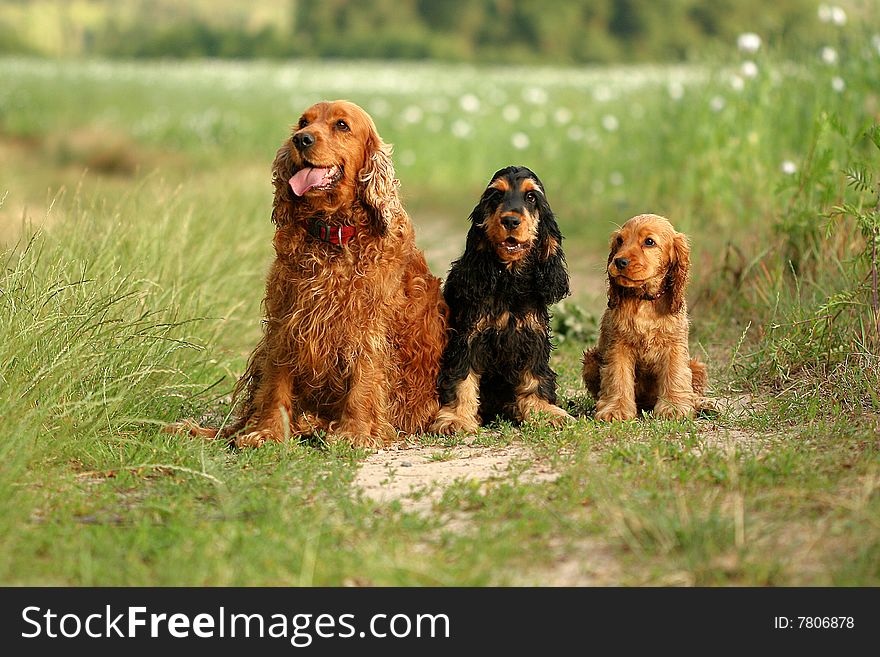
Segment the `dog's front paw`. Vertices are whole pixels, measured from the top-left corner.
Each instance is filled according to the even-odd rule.
[[[634,404],[631,406],[627,406],[620,404],[615,404],[604,402],[600,400],[596,407],[595,416],[596,421],[608,422],[634,419],[637,414],[637,410]]]
[[[346,432],[335,432],[327,436],[329,441],[346,441],[353,447],[358,448],[375,449],[379,449],[383,447],[384,443],[383,439],[377,436],[363,433],[354,434]]]
[[[716,398],[700,396],[696,398],[694,409],[694,412],[701,415],[712,416],[722,413],[723,407]]]
[[[236,437],[234,441],[235,446],[240,449],[246,447],[261,447],[268,439],[280,443],[282,439],[269,429],[263,429],[249,432]]]
[[[393,427],[386,422],[369,423],[365,422],[343,421],[337,426],[331,426],[328,439],[332,441],[343,440],[348,442],[352,447],[372,449],[378,449],[391,442],[396,438],[396,433]]]
[[[475,433],[479,430],[479,424],[476,418],[466,418],[458,415],[446,408],[441,408],[436,418],[429,428],[429,433],[440,434]]]
[[[562,408],[556,407],[551,410],[551,414],[549,422],[552,426],[558,427],[576,421],[574,417]]]
[[[667,419],[680,419],[693,416],[694,408],[693,403],[681,403],[675,404],[665,400],[658,400],[655,405],[653,412],[656,417]]]
[[[548,404],[545,408],[532,412],[528,418],[531,421],[542,420],[554,427],[560,427],[570,422],[574,422],[576,419],[563,409],[555,405]]]
[[[164,426],[161,431],[165,433],[180,435],[187,435],[193,437],[198,437],[210,440],[218,438],[219,430],[215,428],[203,427],[191,419],[186,419]]]

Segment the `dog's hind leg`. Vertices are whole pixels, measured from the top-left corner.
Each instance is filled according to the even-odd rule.
[[[691,358],[689,362],[689,366],[692,376],[692,387],[694,392],[698,397],[702,397],[705,393],[708,382],[708,378],[706,365],[695,358]]]
[[[389,419],[397,429],[407,434],[417,434],[427,431],[440,408],[437,386],[441,360],[447,340],[447,321],[448,309],[440,294],[440,280],[430,275],[423,260],[419,258],[405,279],[406,296],[397,313],[393,327],[393,340],[396,346],[393,352],[394,366],[387,376],[392,383],[389,400]]]
[[[582,361],[582,378],[585,386],[597,401],[599,397],[600,385],[600,374],[601,362],[599,356],[599,351],[597,347],[584,351]]]

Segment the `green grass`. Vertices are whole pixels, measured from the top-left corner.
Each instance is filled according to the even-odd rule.
[[[845,313],[820,333],[811,322],[829,295],[853,288],[865,273],[855,260],[859,236],[844,223],[827,239],[810,239],[795,277],[788,262],[791,245],[846,191],[840,171],[857,145],[820,121],[823,112],[854,132],[866,125],[876,104],[880,56],[855,46],[854,36],[834,71],[807,61],[794,66],[769,53],[759,59],[759,75],[735,92],[728,79],[740,64],[733,56],[728,67],[510,70],[353,63],[111,63],[0,59],[0,238],[6,242],[0,276],[0,460],[0,582],[11,584],[112,585],[474,585],[571,583],[643,585],[880,585],[879,357],[856,328],[864,309]],[[441,275],[463,244],[467,215],[493,170],[514,161],[532,166],[543,179],[562,225],[579,309],[560,310],[557,328],[565,337],[554,356],[563,402],[580,419],[564,429],[496,424],[471,437],[416,437],[438,467],[457,458],[453,448],[522,450],[505,471],[482,482],[459,480],[430,497],[430,514],[412,512],[404,500],[376,503],[353,484],[366,452],[321,443],[272,445],[241,452],[160,432],[168,420],[226,411],[229,392],[259,334],[263,278],[271,257],[269,162],[302,107],[324,97],[347,96],[373,112],[382,135],[393,144],[406,202],[433,270]],[[683,423],[646,419],[607,426],[590,420],[593,401],[578,381],[579,356],[604,305],[601,276],[609,228],[640,211],[661,211],[691,236],[693,245],[692,348],[709,362],[712,385],[719,396],[751,395],[745,408]],[[835,74],[847,80],[844,95],[830,90]],[[793,178],[779,168],[789,158],[799,169]],[[521,150],[511,138],[518,131],[529,141]],[[515,105],[520,117],[510,122],[502,114]]]

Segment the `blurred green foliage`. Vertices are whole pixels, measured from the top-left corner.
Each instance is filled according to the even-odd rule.
[[[166,57],[281,58],[305,56],[498,62],[584,63],[693,60],[711,51],[720,40],[729,44],[742,32],[758,32],[772,42],[784,42],[790,49],[813,47],[824,40],[830,27],[815,20],[818,3],[813,0],[779,0],[769,4],[761,0],[564,0],[551,3],[538,0],[373,0],[369,3],[346,0],[253,0],[249,2],[190,0],[175,2],[171,0],[9,0],[0,5],[0,53],[33,51],[54,55],[98,55],[112,57]],[[873,2],[841,1],[851,19],[868,18]]]

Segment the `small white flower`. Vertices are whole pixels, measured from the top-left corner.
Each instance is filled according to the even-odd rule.
[[[402,118],[405,123],[412,124],[420,123],[423,117],[423,112],[421,108],[415,105],[410,105],[403,110]]]
[[[832,11],[831,7],[826,4],[820,4],[818,8],[818,17],[821,23],[829,23],[832,19]]]
[[[568,138],[572,141],[580,141],[584,136],[584,131],[580,126],[574,125],[568,129],[567,134]]]
[[[608,114],[603,116],[601,122],[603,128],[609,132],[615,132],[619,127],[619,121],[614,115]]]
[[[572,118],[572,113],[569,109],[564,107],[560,107],[555,111],[554,115],[554,119],[556,123],[560,125],[564,125],[570,122]]]
[[[841,26],[845,25],[847,21],[847,17],[845,11],[841,7],[835,6],[831,8],[831,21],[834,25]]]
[[[682,83],[674,80],[669,82],[667,89],[669,95],[671,99],[675,100],[679,100],[683,97],[684,93],[684,87]]]
[[[459,100],[460,107],[466,112],[471,113],[477,112],[480,108],[480,102],[478,98],[472,94],[466,94],[461,96]]]
[[[829,46],[824,46],[821,51],[821,58],[824,63],[830,65],[836,64],[838,60],[838,56],[837,52],[834,48]]]
[[[609,176],[609,181],[612,186],[619,186],[623,185],[624,181],[624,177],[620,172],[614,171]]]
[[[524,100],[532,104],[541,105],[546,103],[548,99],[548,94],[542,87],[528,87],[523,92],[523,96]]]
[[[733,90],[738,92],[743,90],[745,83],[742,77],[734,74],[731,78],[730,83]]]
[[[744,61],[741,67],[741,72],[743,76],[748,79],[752,79],[758,76],[758,68],[756,64],[752,60]]]
[[[528,135],[522,132],[515,132],[511,137],[511,142],[514,147],[518,150],[523,150],[529,147],[530,141]]]
[[[762,42],[761,37],[752,32],[739,34],[737,41],[737,45],[739,50],[746,53],[755,53],[760,49]]]
[[[454,136],[463,139],[469,137],[473,132],[473,127],[467,122],[461,119],[457,119],[451,126],[451,131]]]
[[[710,107],[713,111],[718,112],[724,109],[726,103],[724,97],[717,95],[710,98]]]
[[[781,170],[784,174],[789,175],[794,175],[797,171],[797,165],[793,161],[789,160],[784,160],[781,164]]]
[[[832,77],[831,83],[832,89],[837,92],[840,93],[844,91],[846,87],[845,81],[839,76]]]
[[[515,105],[510,104],[505,106],[502,110],[502,116],[508,123],[513,123],[519,120],[521,113],[519,107]]]

